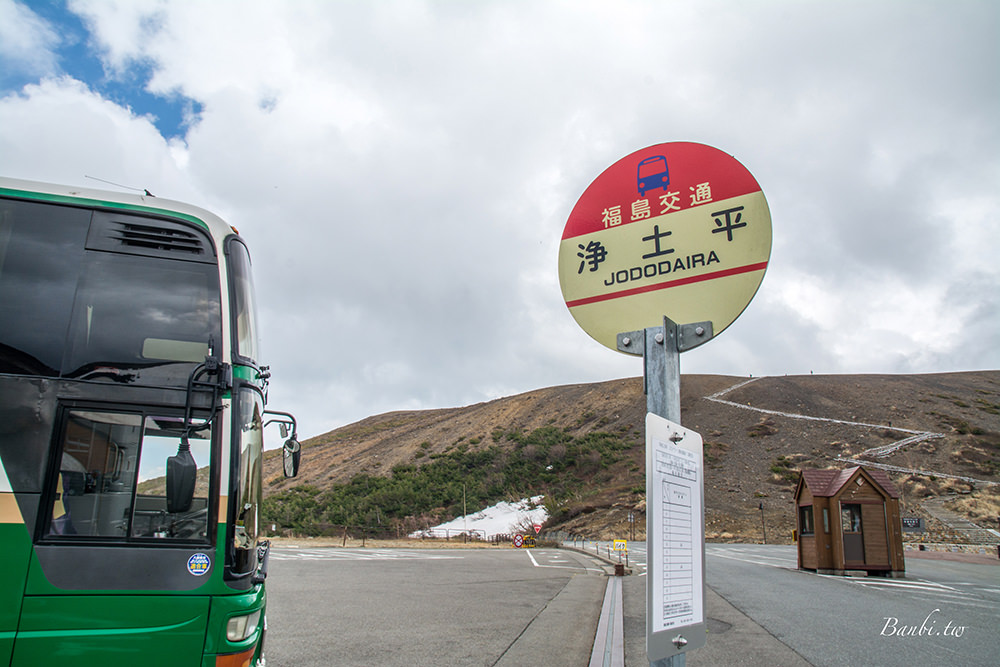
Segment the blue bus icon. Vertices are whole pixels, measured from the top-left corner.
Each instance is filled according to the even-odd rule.
[[[666,189],[669,184],[669,173],[667,163],[664,156],[651,156],[639,162],[637,168],[637,187],[640,197],[644,197],[648,191],[659,188]]]

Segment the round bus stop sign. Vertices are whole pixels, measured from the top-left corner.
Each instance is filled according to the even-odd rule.
[[[559,277],[564,300],[579,325],[598,342],[617,351],[617,333],[661,325],[665,316],[679,324],[712,321],[714,336],[729,326],[747,306],[761,284],[769,259],[771,244],[771,216],[761,188],[748,170],[733,157],[708,145],[686,142],[673,142],[646,147],[619,160],[599,175],[581,196],[566,223],[559,250]]]

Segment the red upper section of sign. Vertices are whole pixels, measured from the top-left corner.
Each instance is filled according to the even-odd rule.
[[[761,191],[760,186],[747,169],[727,153],[706,145],[687,142],[672,142],[647,147],[622,158],[599,175],[581,196],[569,217],[562,238],[566,239],[629,223],[699,206],[710,205],[735,197]]]

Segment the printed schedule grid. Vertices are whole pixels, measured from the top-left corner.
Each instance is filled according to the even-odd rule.
[[[663,620],[670,625],[686,623],[693,619],[695,586],[694,575],[694,518],[691,486],[663,479],[662,485],[662,528],[661,533],[663,560]],[[698,479],[694,461],[660,450],[657,454],[657,472],[692,483]]]

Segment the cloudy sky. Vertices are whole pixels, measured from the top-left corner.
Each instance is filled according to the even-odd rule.
[[[557,274],[558,243],[573,203],[605,167],[642,147],[675,140],[709,144],[734,156],[754,174],[768,200],[774,232],[770,266],[753,303],[720,337],[682,357],[682,372],[767,375],[814,373],[917,373],[1000,368],[1000,4],[992,0],[837,2],[714,0],[308,1],[0,0],[0,175],[106,189],[101,179],[209,208],[239,228],[254,254],[266,360],[274,369],[269,405],[297,413],[303,438],[389,410],[459,406],[547,386],[642,375],[641,361],[601,347],[577,326],[563,302]]]

